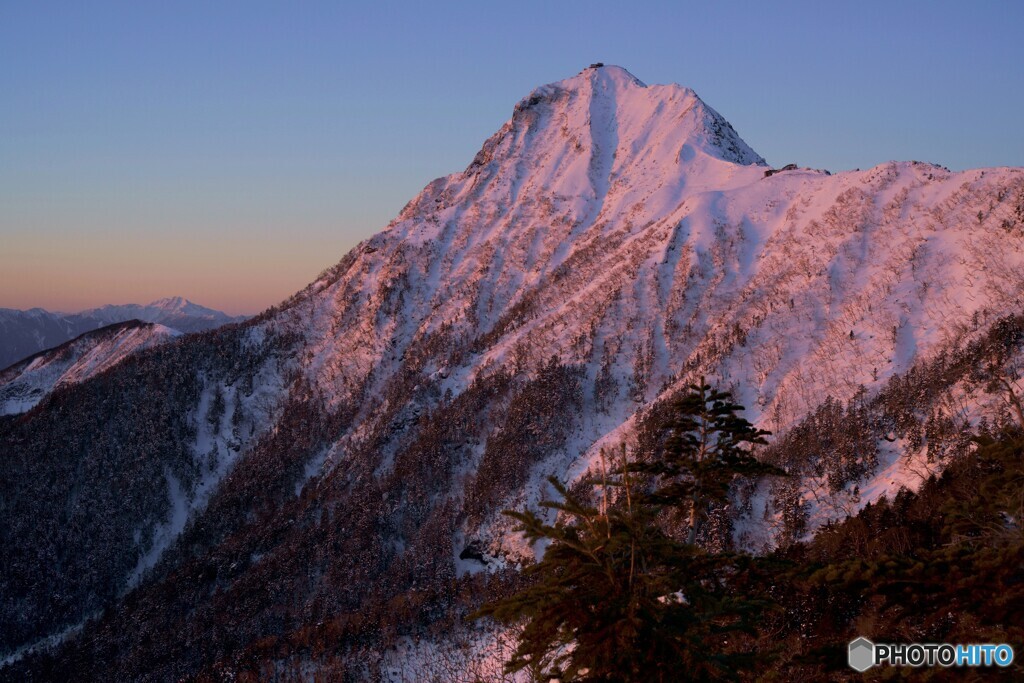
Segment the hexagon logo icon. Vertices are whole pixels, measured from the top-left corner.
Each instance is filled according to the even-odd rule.
[[[866,638],[862,637],[858,638],[850,642],[848,648],[848,662],[850,667],[859,672],[863,672],[874,666],[874,644]]]

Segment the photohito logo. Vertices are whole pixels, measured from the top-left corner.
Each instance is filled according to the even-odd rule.
[[[1007,667],[1013,662],[1015,652],[1009,644],[919,644],[876,644],[864,637],[859,637],[848,644],[848,665],[859,672],[864,672],[876,665],[909,666],[994,666]]]

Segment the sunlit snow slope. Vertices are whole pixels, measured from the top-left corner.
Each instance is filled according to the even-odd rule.
[[[130,321],[111,325],[82,335],[53,349],[38,353],[0,372],[0,415],[15,414],[27,411],[36,405],[49,393],[62,386],[83,381],[114,366],[133,352],[156,345],[180,335],[180,333],[158,324]]]
[[[414,371],[422,384],[458,395],[476,379],[506,369],[518,375],[533,373],[552,357],[585,368],[581,413],[568,446],[539,470],[579,474],[598,441],[627,439],[632,418],[653,400],[703,374],[732,388],[761,426],[781,433],[829,396],[845,402],[862,386],[871,389],[1004,314],[1019,311],[1024,283],[1024,172],[1011,167],[954,173],[936,165],[915,162],[887,163],[868,170],[838,173],[801,169],[765,176],[766,166],[724,119],[685,87],[645,85],[621,68],[604,66],[537,89],[517,105],[512,119],[488,140],[467,170],[432,182],[385,231],[364,243],[308,290],[274,322],[302,331],[307,375],[334,402],[375,394],[402,372]],[[374,402],[332,452],[332,462],[350,457],[375,420],[394,417]]]

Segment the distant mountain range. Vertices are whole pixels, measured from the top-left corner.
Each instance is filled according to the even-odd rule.
[[[57,313],[38,308],[28,310],[0,309],[0,370],[5,368],[33,354],[56,347],[85,333],[113,324],[131,320],[162,325],[174,331],[186,333],[208,330],[228,323],[244,321],[248,316],[231,316],[223,312],[201,306],[180,297],[159,299],[147,305],[132,304],[108,305],[75,313]]]

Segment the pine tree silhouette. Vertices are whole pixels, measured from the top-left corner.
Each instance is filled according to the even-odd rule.
[[[695,544],[711,503],[727,503],[730,487],[737,476],[786,475],[783,470],[757,460],[750,452],[750,446],[768,443],[763,438],[771,433],[758,429],[738,414],[744,407],[734,402],[730,393],[712,388],[702,377],[699,385],[691,385],[688,392],[672,404],[670,416],[662,428],[667,435],[660,456],[635,464],[637,472],[654,476],[656,483],[654,490],[646,496],[648,502],[675,507],[686,519],[688,544]]]
[[[507,672],[530,671],[535,680],[584,681],[670,681],[729,679],[755,662],[739,645],[738,633],[754,634],[756,617],[770,604],[757,587],[755,560],[748,556],[729,553],[711,554],[692,544],[682,544],[666,534],[657,521],[663,508],[645,491],[651,482],[629,462],[624,447],[613,466],[614,475],[586,481],[600,497],[596,504],[591,493],[574,494],[555,478],[548,479],[560,500],[539,504],[558,513],[553,524],[530,510],[505,512],[520,522],[518,529],[533,544],[546,544],[542,559],[524,571],[535,582],[515,595],[486,605],[472,617],[491,617],[502,623],[522,625],[519,645],[506,667]]]

